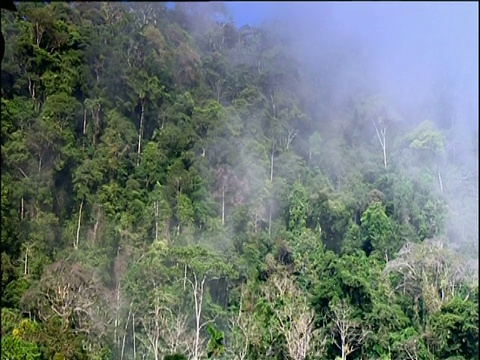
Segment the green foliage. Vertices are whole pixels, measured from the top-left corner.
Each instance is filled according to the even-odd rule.
[[[189,359],[185,356],[180,354],[176,354],[172,355],[168,355],[164,356],[164,360],[187,360]]]
[[[390,243],[393,239],[393,229],[391,221],[385,213],[385,209],[381,202],[373,202],[362,215],[361,220],[361,231],[363,243],[362,247],[367,255],[374,254],[381,258],[385,256],[389,256],[390,250],[389,252]]]
[[[478,357],[477,291],[473,286],[479,271],[469,266],[474,246],[478,247],[475,197],[476,181],[467,162],[445,163],[455,144],[447,131],[438,131],[434,122],[425,121],[411,131],[385,100],[360,89],[343,102],[332,96],[330,66],[322,60],[312,69],[297,61],[291,36],[275,24],[236,28],[222,4],[178,4],[172,9],[161,3],[63,3],[18,3],[18,14],[2,13],[2,30],[6,39],[6,52],[2,65],[1,138],[1,246],[2,359],[126,359],[141,358],[190,359],[196,346],[199,358],[242,359],[287,358],[331,359],[340,355],[330,336],[339,302],[349,310],[347,320],[364,331],[352,358],[418,359]],[[316,320],[305,325],[312,336],[308,354],[298,355],[293,340],[305,340],[301,319]],[[463,252],[432,245],[448,236],[469,245]],[[376,131],[387,125],[387,167],[383,164]]]
[[[289,196],[289,204],[290,202],[289,211],[288,230],[292,231],[296,236],[302,233],[306,227],[306,220],[309,212],[308,205],[308,198],[306,190],[299,182],[295,183],[291,192]]]
[[[208,325],[207,330],[209,334],[210,338],[210,339],[208,343],[208,347],[207,352],[208,358],[216,358],[222,355],[225,351],[224,345],[223,344],[224,336],[223,332],[217,330],[213,327]]]
[[[435,356],[442,358],[452,358],[456,356],[460,356],[466,359],[473,359],[479,356],[477,343],[479,334],[478,329],[478,305],[471,301],[465,301],[455,296],[450,302],[443,305],[440,311],[432,315],[430,319],[430,326],[433,339]]]
[[[441,134],[437,131],[434,123],[430,121],[423,121],[418,127],[408,138],[411,148],[425,151],[429,151],[433,153],[442,153],[444,147]]]
[[[17,335],[18,329],[14,329],[14,335],[10,335],[2,336],[2,355],[5,359],[18,360],[28,360],[41,359],[42,354],[37,344],[29,342],[22,340],[21,335]]]

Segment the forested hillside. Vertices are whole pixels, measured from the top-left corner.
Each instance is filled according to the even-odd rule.
[[[178,3],[171,9],[162,3],[19,3],[17,12],[2,12],[1,25],[7,44],[1,71],[1,302],[2,359],[166,359],[351,359],[478,359],[478,178],[476,165],[465,159],[479,159],[476,138],[457,140],[454,124],[439,118],[406,119],[382,94],[359,88],[338,99],[332,93],[333,63],[305,65],[292,49],[295,42],[275,25],[236,28],[223,5]]]

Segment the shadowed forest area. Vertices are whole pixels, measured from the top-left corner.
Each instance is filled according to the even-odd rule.
[[[362,49],[339,45],[324,32],[315,33],[325,47],[336,49],[329,56],[309,57],[295,37],[295,29],[274,21],[255,26],[236,27],[226,6],[219,3],[178,3],[168,8],[165,3],[30,3],[19,3],[16,12],[1,11],[1,25],[6,44],[1,73],[1,356],[2,360],[39,359],[197,360],[206,358],[231,360],[478,359],[478,132],[462,130],[449,111],[449,92],[439,85],[424,108],[413,108],[371,85],[361,62],[351,61]]]

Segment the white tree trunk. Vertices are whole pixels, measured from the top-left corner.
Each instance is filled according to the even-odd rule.
[[[372,120],[372,122],[375,128],[377,137],[379,141],[382,148],[383,156],[383,162],[385,169],[387,166],[387,162],[386,141],[386,133],[388,125],[386,123],[379,119],[379,125],[381,126],[380,130],[379,128],[374,120]]]
[[[95,244],[97,233],[98,226],[99,224],[99,220],[97,216],[96,222],[94,226],[93,235],[93,241]]]
[[[288,133],[286,145],[286,150],[288,151],[290,147],[290,145],[294,139],[297,135],[298,134],[297,130],[293,129],[292,130],[288,130]]]
[[[24,275],[27,275],[28,273],[28,249],[25,250],[24,263]]]
[[[270,203],[269,210],[269,219],[268,230],[268,234],[269,240],[271,236],[271,232],[272,216],[272,206]]]
[[[74,249],[77,249],[78,247],[80,234],[81,224],[81,220],[83,205],[84,201],[83,199],[80,205],[79,211],[77,228],[76,235],[76,240],[74,244]]]
[[[131,305],[133,304],[130,304],[129,310],[126,323],[125,324],[124,332],[123,336],[121,354],[121,360],[123,360],[124,356],[125,347],[126,339],[128,328],[128,324],[130,319],[131,313]]]
[[[84,110],[83,125],[83,135],[87,134],[86,133],[87,115],[86,117],[86,113],[87,111],[85,108]]]
[[[137,151],[137,161],[136,165],[138,166],[140,161],[141,148],[142,132],[143,134],[144,118],[145,101],[143,98],[141,101],[141,112],[139,130],[138,140]]]
[[[194,360],[199,360],[200,336],[200,331],[202,327],[201,322],[202,307],[204,291],[204,284],[206,279],[204,275],[199,285],[197,276],[194,272],[194,282],[193,286],[195,309],[195,316],[196,326],[195,333],[194,356]]]
[[[158,220],[159,212],[159,206],[158,201],[155,201],[154,203],[155,221],[155,240],[158,240],[159,224]]]
[[[222,226],[225,225],[225,185],[223,185],[222,190],[222,222]]]
[[[118,336],[119,318],[119,314],[118,314],[120,290],[119,287],[120,284],[117,284],[116,295],[115,317],[114,326],[114,328],[113,341],[118,350]]]
[[[443,194],[443,183],[441,175],[439,169],[438,171],[438,167],[437,169],[439,182],[440,189]]]
[[[270,174],[270,181],[273,181],[274,162],[274,151],[275,147],[274,145],[272,146],[271,157]]]
[[[132,324],[133,342],[133,354],[134,360],[136,360],[136,339],[135,322],[135,312],[133,312],[132,317]]]

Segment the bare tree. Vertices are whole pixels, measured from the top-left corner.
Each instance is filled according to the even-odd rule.
[[[153,353],[154,359],[162,359],[165,354],[183,353],[188,354],[190,358],[194,358],[195,346],[195,333],[188,328],[187,319],[187,315],[174,310],[174,305],[171,298],[161,291],[160,287],[154,282],[154,296],[152,300],[147,303],[151,305],[150,311],[149,309],[140,320],[144,330],[144,334],[139,334],[136,336],[147,349],[149,353]]]
[[[201,331],[207,324],[212,323],[215,319],[202,322],[201,320],[202,318],[203,303],[205,291],[205,283],[207,279],[207,274],[205,273],[199,278],[196,272],[192,270],[193,276],[193,281],[187,277],[185,277],[186,281],[191,285],[193,293],[195,312],[195,334],[193,351],[193,355],[192,360],[198,360],[203,355],[203,351],[205,339],[201,338]]]
[[[386,137],[386,133],[388,128],[389,122],[387,118],[383,115],[379,114],[377,114],[375,119],[372,119],[372,122],[375,128],[376,134],[382,148],[383,156],[383,162],[385,169],[387,166],[387,154]]]
[[[387,131],[391,122],[397,118],[397,115],[389,109],[384,99],[378,96],[372,96],[365,99],[362,104],[359,105],[358,110],[364,119],[370,119],[374,127],[377,138],[382,148],[383,164],[386,169],[387,166],[387,142],[386,144]]]
[[[273,274],[269,279],[266,286],[263,289],[263,297],[271,304],[275,317],[274,325],[277,331],[285,338],[287,350],[291,359],[298,360],[304,360],[311,353],[313,341],[318,342],[319,338],[319,332],[314,330],[314,311],[309,308],[306,299],[290,277],[285,274]]]
[[[346,360],[348,355],[352,353],[360,347],[367,333],[362,328],[359,322],[353,318],[353,309],[343,300],[342,300],[333,307],[333,311],[332,320],[333,324],[332,329],[332,338],[333,342],[341,351],[341,359]]]
[[[53,316],[57,316],[63,320],[65,332],[71,326],[75,332],[81,332],[85,334],[94,342],[98,342],[98,337],[104,335],[107,325],[112,320],[106,304],[106,297],[107,291],[103,287],[99,278],[92,272],[86,269],[79,263],[70,264],[63,261],[58,261],[47,267],[37,285],[29,289],[24,295],[21,302],[25,310],[34,311],[41,320],[46,321]]]
[[[418,298],[422,297],[429,311],[433,312],[439,309],[442,303],[450,300],[455,294],[460,282],[469,282],[473,283],[475,279],[469,279],[467,264],[458,260],[458,254],[447,248],[440,240],[429,239],[420,244],[406,243],[402,249],[398,253],[397,258],[389,262],[384,273],[396,272],[402,275],[402,281],[396,286],[396,290],[409,294],[413,297]]]
[[[254,320],[254,315],[251,307],[245,307],[245,302],[249,301],[247,291],[244,285],[242,286],[238,312],[230,321],[231,339],[231,345],[227,351],[237,360],[245,360],[248,355],[248,350],[250,345],[258,334],[260,330]]]
[[[194,350],[193,346],[195,334],[188,329],[187,320],[187,316],[183,314],[175,314],[170,311],[164,313],[163,321],[165,324],[163,328],[162,335],[164,341],[168,350],[168,352],[173,354],[181,352],[184,353],[193,354]]]
[[[286,150],[288,151],[292,142],[298,134],[298,131],[295,129],[291,129],[287,131],[289,132],[288,133],[286,139]]]
[[[158,291],[154,281],[154,288],[155,292],[153,304],[153,309],[146,314],[147,315],[140,320],[142,324],[148,341],[147,346],[149,351],[153,352],[154,358],[156,360],[160,360],[160,350],[161,332],[165,324],[161,321],[162,319],[162,314],[163,310],[160,303],[160,299],[157,295]]]

